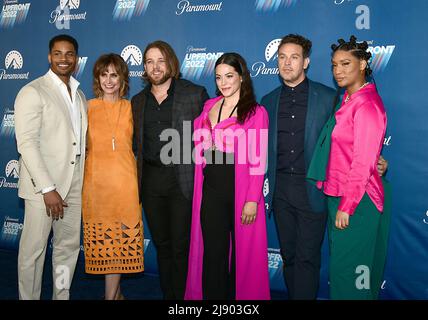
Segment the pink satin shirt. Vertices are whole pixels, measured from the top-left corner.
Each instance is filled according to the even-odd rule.
[[[340,109],[335,113],[336,125],[332,133],[330,155],[326,173],[326,179],[324,183],[318,182],[317,187],[323,187],[325,194],[332,196],[341,197],[338,209],[352,215],[366,192],[379,211],[383,212],[384,194],[382,182],[377,170],[377,163],[383,144],[386,128],[387,119],[383,103],[377,92],[374,84],[369,84],[353,94],[347,102],[345,102],[349,93],[345,93]]]

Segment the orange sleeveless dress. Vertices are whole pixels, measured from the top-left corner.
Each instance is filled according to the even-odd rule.
[[[87,149],[82,200],[83,228],[85,256],[85,272],[93,274],[131,273],[144,271],[143,256],[143,232],[142,213],[139,205],[136,163],[132,149],[133,126],[131,105],[129,101],[123,99],[114,103],[105,102],[100,99],[93,99],[88,102],[88,120]]]

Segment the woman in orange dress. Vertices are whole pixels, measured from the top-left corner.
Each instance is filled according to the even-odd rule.
[[[105,300],[118,300],[123,299],[120,287],[121,274],[140,272],[144,270],[143,261],[143,230],[141,210],[139,206],[136,165],[132,149],[133,122],[130,102],[123,98],[128,92],[129,73],[127,65],[119,55],[113,53],[100,56],[93,67],[93,88],[96,98],[88,101],[88,117],[87,154],[84,179],[82,204],[84,236],[85,260],[85,269],[88,274],[105,274]]]

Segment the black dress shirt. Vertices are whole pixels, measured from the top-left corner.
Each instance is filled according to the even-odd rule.
[[[292,88],[283,83],[279,105],[277,125],[278,125],[278,136],[277,145],[278,151],[277,172],[301,175],[305,175],[306,171],[305,169],[304,148],[305,128],[308,99],[308,92],[309,88],[307,78],[299,84]]]
[[[163,165],[160,159],[160,155],[161,149],[170,141],[160,141],[160,135],[163,130],[172,128],[172,110],[174,95],[174,78],[167,92],[168,94],[167,98],[160,104],[157,101],[155,97],[151,92],[150,88],[146,92],[146,104],[144,110],[144,146],[143,148],[144,160],[158,166],[163,166]]]

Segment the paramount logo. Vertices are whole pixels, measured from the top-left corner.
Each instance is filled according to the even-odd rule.
[[[71,9],[78,9],[80,5],[80,0],[60,0],[60,7],[62,10],[66,7],[69,7]]]
[[[0,69],[0,80],[13,80],[28,79],[29,75],[29,72],[25,73],[7,73],[7,71],[5,70],[19,70],[23,68],[23,58],[20,52],[16,50],[12,50],[6,55],[5,62],[5,67],[6,69]]]
[[[50,17],[49,23],[54,24],[58,30],[65,29],[70,29],[70,20],[86,20],[86,16],[87,12],[71,13],[71,10],[75,10],[79,8],[80,4],[80,0],[60,0],[60,4],[57,6],[55,10],[51,12]]]
[[[142,52],[138,46],[134,45],[128,45],[123,49],[121,53],[121,57],[123,58],[130,68],[135,67],[141,66],[143,61]],[[131,78],[132,77],[142,77],[144,71],[140,70],[130,70],[129,74]]]
[[[266,62],[262,61],[258,61],[254,63],[251,67],[250,73],[251,77],[256,77],[260,75],[278,75],[279,73],[278,67],[275,62],[275,67],[270,67],[265,64],[268,63],[272,63],[277,60],[278,54],[278,47],[282,39],[274,39],[268,43],[265,49],[265,58]]]
[[[10,182],[7,180],[11,179],[15,180],[15,181],[19,179],[19,162],[16,160],[10,160],[7,164],[5,168],[5,173],[6,177],[0,176],[0,188],[6,188],[17,189],[18,187],[18,182]]]
[[[177,6],[176,15],[181,15],[184,13],[209,12],[210,11],[221,11],[223,3],[222,2],[209,4],[195,5],[191,4],[190,1],[186,0],[181,0],[183,1],[178,2]]]

